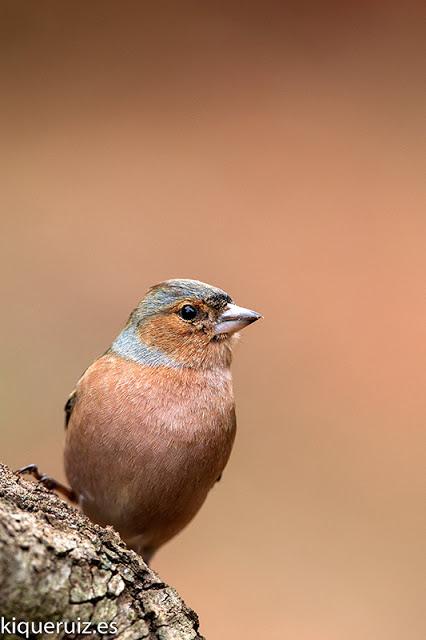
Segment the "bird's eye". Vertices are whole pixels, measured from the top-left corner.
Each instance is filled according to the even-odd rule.
[[[188,304],[189,305],[185,305],[180,309],[179,314],[183,320],[190,321],[195,319],[198,313],[197,309],[193,306]]]

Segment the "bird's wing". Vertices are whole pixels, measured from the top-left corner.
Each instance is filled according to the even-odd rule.
[[[65,428],[67,428],[73,409],[77,399],[77,393],[75,389],[74,389],[72,393],[70,395],[66,403],[64,408],[65,414]]]

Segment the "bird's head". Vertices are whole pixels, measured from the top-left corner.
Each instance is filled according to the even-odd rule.
[[[132,312],[127,325],[113,345],[112,349],[121,355],[129,357],[130,352],[137,355],[134,359],[151,366],[160,365],[180,367],[203,367],[226,366],[230,364],[232,345],[239,330],[262,317],[259,313],[236,305],[228,294],[220,289],[195,280],[185,279],[172,279],[151,287],[136,309]],[[117,344],[121,337],[121,344]]]

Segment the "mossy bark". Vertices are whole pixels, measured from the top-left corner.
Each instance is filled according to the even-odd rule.
[[[72,635],[64,631],[54,635],[37,635],[36,638],[118,638],[122,640],[154,639],[165,640],[203,640],[198,631],[198,617],[185,604],[174,589],[164,584],[136,553],[128,549],[112,529],[99,527],[41,485],[16,476],[6,466],[0,465],[0,616],[7,620],[40,621],[83,621],[113,623],[118,632],[112,634]],[[1,637],[19,637],[5,634]]]

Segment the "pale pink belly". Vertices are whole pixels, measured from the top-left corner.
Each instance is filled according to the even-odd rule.
[[[81,497],[82,507],[90,517],[101,524],[111,524],[127,539],[137,537],[141,546],[156,548],[174,535],[189,522],[201,506],[228,460],[235,435],[235,424],[231,384],[194,379],[194,371],[187,374],[192,379],[169,378],[163,382],[155,376],[155,370],[142,369],[137,365],[106,356],[90,368],[77,387],[77,399],[68,428],[65,455],[65,468],[70,484]]]

